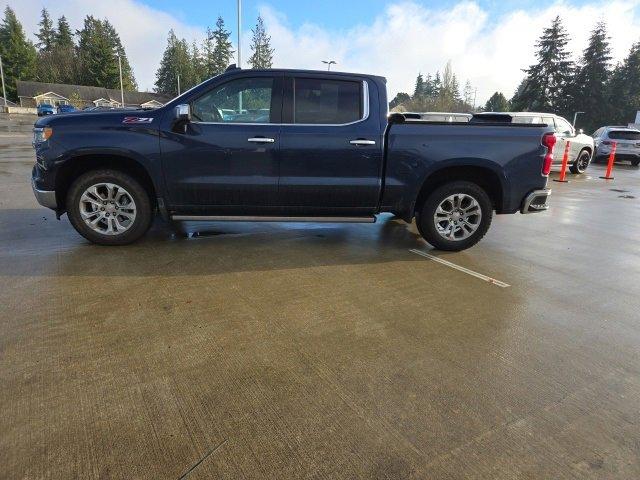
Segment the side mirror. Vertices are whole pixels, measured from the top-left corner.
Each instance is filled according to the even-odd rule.
[[[578,132],[580,134],[584,134],[584,130],[583,129],[579,129]]]
[[[191,118],[190,108],[189,104],[180,104],[175,107],[175,120],[179,122],[190,122]]]

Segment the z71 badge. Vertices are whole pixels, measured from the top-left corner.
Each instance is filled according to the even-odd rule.
[[[124,124],[145,124],[152,123],[153,119],[152,117],[124,117],[123,121],[121,122]]]

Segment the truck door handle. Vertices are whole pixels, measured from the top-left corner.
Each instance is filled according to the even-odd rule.
[[[349,143],[353,145],[359,146],[366,145],[374,145],[377,143],[376,142],[372,140],[361,139],[357,139],[355,140],[351,140]]]
[[[274,143],[276,139],[271,138],[261,137],[252,137],[247,139],[248,142],[257,143]]]

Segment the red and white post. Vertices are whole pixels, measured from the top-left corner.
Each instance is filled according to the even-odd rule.
[[[564,179],[566,178],[566,172],[568,164],[568,159],[570,147],[570,141],[567,141],[566,144],[564,152],[563,157],[560,175],[559,179],[555,179],[553,180],[557,182],[568,183],[568,180]]]
[[[611,152],[609,156],[607,168],[605,176],[601,176],[600,178],[608,180],[612,180],[615,178],[611,176],[611,175],[615,159],[615,155],[617,147],[617,142],[613,142]]]

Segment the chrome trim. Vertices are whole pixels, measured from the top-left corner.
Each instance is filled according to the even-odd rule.
[[[377,143],[376,142],[372,140],[358,139],[356,140],[351,140],[349,143],[353,145],[374,145]]]
[[[233,122],[217,122],[191,121],[192,124],[207,125],[232,125],[255,126],[278,126],[301,127],[317,126],[318,127],[338,127],[354,125],[365,121],[369,118],[370,112],[370,100],[368,82],[364,80],[362,81],[363,87],[362,91],[363,95],[363,115],[361,119],[351,122],[339,124],[312,124],[290,123],[265,123]]]
[[[274,143],[275,141],[276,140],[272,138],[260,137],[254,137],[246,139],[248,142],[257,143]]]
[[[172,215],[171,219],[177,221],[224,221],[247,222],[306,222],[329,223],[375,223],[376,217],[372,216],[368,217],[338,217],[322,216],[318,217],[290,216],[240,216],[208,215]]]
[[[33,180],[32,181],[32,189],[35,197],[37,201],[40,205],[51,209],[56,210],[57,208],[56,191],[49,191],[41,190],[37,189]]]
[[[528,214],[535,213],[543,211],[548,210],[549,206],[546,201],[551,194],[552,190],[550,189],[543,189],[541,190],[535,190],[529,193],[525,198],[523,202],[522,207],[520,211],[523,214]],[[545,202],[543,205],[535,204],[532,205],[532,201],[538,196],[545,196]]]

